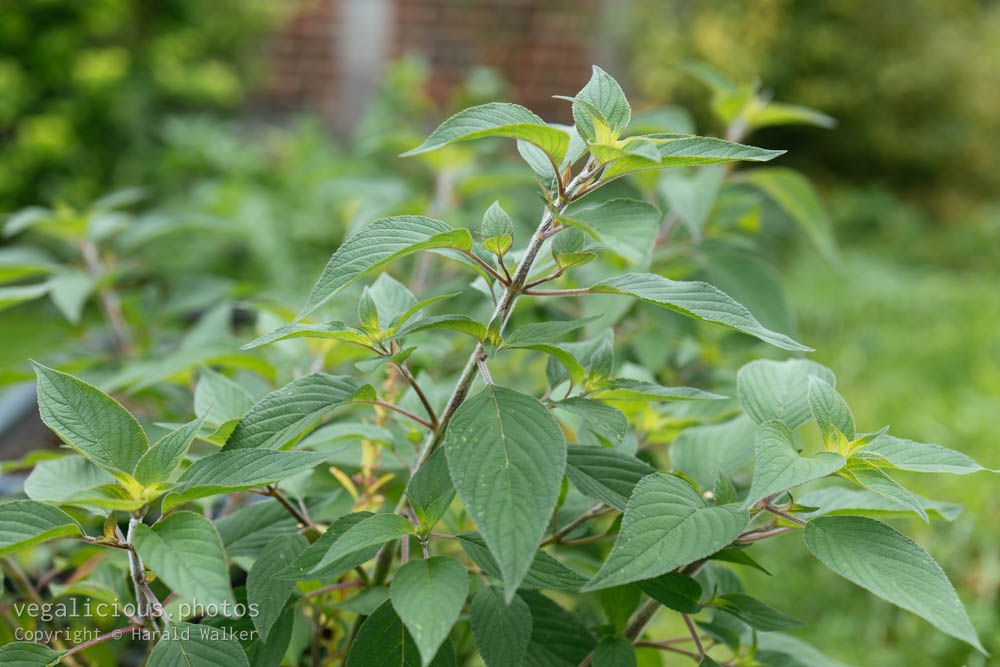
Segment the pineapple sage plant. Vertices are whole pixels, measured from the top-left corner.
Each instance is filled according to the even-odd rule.
[[[0,648],[2,665],[127,664],[243,667],[281,664],[550,666],[666,664],[735,665],[837,665],[787,631],[805,623],[748,592],[737,573],[753,568],[780,573],[782,564],[754,553],[760,541],[801,541],[823,566],[982,652],[977,633],[945,573],[921,546],[874,516],[935,516],[946,510],[906,490],[893,476],[896,470],[964,474],[984,469],[959,451],[858,428],[830,370],[803,357],[811,348],[763,325],[747,307],[711,284],[622,269],[627,261],[649,268],[648,250],[635,242],[662,222],[659,209],[646,201],[606,195],[629,174],[718,163],[770,161],[783,153],[715,138],[673,133],[631,134],[631,108],[617,81],[596,66],[588,84],[570,99],[575,126],[550,125],[522,106],[497,102],[469,108],[448,119],[408,156],[487,136],[512,138],[539,185],[540,218],[530,238],[516,238],[514,221],[498,203],[485,210],[479,233],[419,215],[399,215],[367,223],[336,250],[296,318],[245,345],[262,351],[327,338],[325,351],[353,348],[367,354],[344,375],[324,370],[351,357],[322,354],[290,383],[255,398],[233,378],[208,368],[201,370],[194,397],[195,418],[151,444],[139,422],[117,401],[76,377],[36,363],[40,416],[75,454],[39,462],[23,487],[28,498],[0,503],[0,553],[15,602],[4,606],[5,618],[35,631]],[[657,308],[739,332],[726,337],[745,353],[750,336],[781,350],[786,360],[751,360],[723,387],[666,386],[657,367],[618,373],[612,332],[638,311]],[[359,292],[356,283],[419,251],[418,261],[441,262],[472,279],[461,294],[417,294],[384,272]],[[700,422],[718,439],[670,460],[643,438],[651,419],[670,413],[682,429]],[[74,572],[59,583],[30,581],[17,558],[58,558]],[[321,321],[339,298],[359,293],[356,322]],[[626,301],[603,315],[573,319],[577,303],[588,298]],[[50,606],[81,598],[116,606],[86,616]],[[463,363],[453,365],[447,342],[471,336]],[[438,360],[413,371],[419,345],[429,345]],[[54,615],[68,627],[93,631],[75,640],[53,624]],[[708,404],[725,409],[677,411],[674,406]]]

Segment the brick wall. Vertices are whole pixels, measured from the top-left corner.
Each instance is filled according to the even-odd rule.
[[[308,110],[332,119],[350,123],[364,105],[355,98],[367,96],[373,87],[364,85],[380,70],[377,61],[415,54],[424,58],[431,66],[429,93],[441,103],[476,64],[496,67],[512,86],[513,99],[553,121],[569,122],[568,104],[550,98],[554,93],[573,94],[587,81],[595,55],[590,47],[607,0],[303,0],[300,7],[274,38],[269,78],[259,97],[264,108],[280,111]],[[386,23],[383,30],[372,30],[374,20]],[[369,32],[377,44],[365,42]],[[357,68],[366,69],[359,78]],[[364,6],[350,3],[376,3]]]

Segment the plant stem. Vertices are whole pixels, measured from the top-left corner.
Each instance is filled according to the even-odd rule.
[[[782,526],[767,530],[753,531],[743,534],[736,538],[735,542],[746,543],[768,538],[794,530],[794,528],[787,526]]]
[[[0,557],[0,562],[8,573],[16,585],[30,601],[39,605],[44,605],[44,602],[26,574],[15,561],[8,556]],[[65,644],[54,634],[51,640],[52,645],[58,650],[65,650]],[[79,667],[79,663],[72,658],[67,663],[68,665]]]
[[[459,250],[465,255],[471,259],[481,267],[496,280],[505,286],[509,285],[509,276],[506,278],[494,269],[487,263],[472,252],[468,250]]]
[[[569,546],[585,544],[589,543],[619,534],[617,530],[615,532],[592,536],[575,540],[564,541],[560,543],[565,546]]]
[[[450,420],[468,395],[478,368],[478,361],[485,353],[485,346],[480,342],[469,357],[437,424],[426,437],[418,453],[412,472],[417,472],[431,454],[442,441]],[[528,247],[502,297],[498,302],[490,321],[499,321],[498,331],[502,332],[519,297],[524,291],[524,286],[529,277],[531,269],[546,238],[546,233],[554,220],[551,212],[546,209]],[[595,170],[592,158],[556,200],[556,208],[561,213],[577,197],[584,183],[588,182]],[[387,576],[394,556],[396,543],[392,542],[383,546],[377,557],[372,577],[374,584],[381,585]],[[403,494],[396,508],[396,513],[400,512],[407,506],[407,497]]]
[[[360,403],[369,403],[401,414],[417,422],[432,431],[435,429],[434,424],[398,406],[378,399],[374,400],[368,401],[356,401]]]
[[[73,654],[84,650],[95,645],[111,639],[118,639],[127,634],[130,634],[136,630],[141,629],[141,625],[136,624],[128,627],[110,632],[72,647],[67,652],[63,654],[62,659]]]
[[[99,288],[98,293],[103,311],[112,330],[115,349],[119,354],[125,354],[132,343],[132,332],[125,318],[117,292],[110,285]],[[100,281],[108,272],[107,267],[101,259],[96,245],[87,238],[79,242],[79,247],[86,264],[88,272],[96,281]]]
[[[676,653],[687,656],[697,661],[701,660],[697,654],[674,646],[672,642],[639,641],[634,644],[637,647],[648,647]],[[691,637],[685,637],[683,641],[691,641]]]
[[[436,428],[438,423],[438,419],[436,414],[426,395],[415,378],[409,370],[405,362],[401,363],[392,362],[399,371],[401,375],[411,386],[421,402],[429,417],[434,428]]]
[[[575,289],[549,290],[524,290],[522,294],[530,296],[568,296],[598,293],[588,288],[577,288]]]
[[[310,528],[314,526],[311,520],[302,512],[292,504],[282,492],[278,489],[277,485],[269,485],[265,494],[275,498],[292,514],[294,518],[306,528]]]
[[[144,565],[140,556],[134,548],[134,535],[136,527],[142,523],[142,515],[133,512],[130,516],[125,543],[128,547],[130,577],[133,583],[137,609],[137,618],[144,623],[151,616],[146,583]]]
[[[607,507],[603,507],[601,503],[598,503],[585,513],[572,521],[564,527],[553,534],[541,542],[540,546],[552,543],[560,543],[561,539],[571,532],[580,525],[590,519],[614,511],[614,508]]]
[[[785,519],[803,527],[806,526],[807,522],[791,514],[776,508],[768,504],[765,507],[766,511],[774,515]]]
[[[484,358],[478,358],[477,363],[480,373],[484,381],[488,385],[492,385],[493,383],[491,376],[488,369]]]
[[[704,660],[706,653],[697,629],[694,624],[689,615],[683,612],[681,615],[688,629],[695,644],[697,651],[699,660]]]
[[[309,598],[319,596],[330,592],[347,589],[355,587],[363,586],[367,583],[361,579],[356,579],[327,586],[305,594],[302,598]]]

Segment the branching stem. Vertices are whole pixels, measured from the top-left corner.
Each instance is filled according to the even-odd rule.
[[[266,490],[266,494],[273,497],[287,509],[290,514],[301,524],[306,528],[312,528],[314,525],[310,518],[302,511],[294,506],[282,492],[278,489],[277,485],[269,485]]]
[[[410,371],[405,362],[399,363],[393,362],[399,371],[401,375],[413,389],[417,395],[428,415],[433,428],[437,428],[438,418],[430,402],[414,376]]]

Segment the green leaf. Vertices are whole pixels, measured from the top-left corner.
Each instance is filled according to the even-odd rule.
[[[565,343],[557,344],[551,344],[507,344],[506,348],[534,350],[545,353],[561,364],[565,371],[561,376],[563,380],[568,376],[574,385],[584,381],[588,370],[584,367]]]
[[[71,516],[59,509],[33,500],[10,500],[0,504],[0,556],[4,556],[24,548],[31,547],[56,538],[76,536],[84,534],[82,528]]]
[[[659,183],[659,190],[669,204],[671,213],[676,214],[689,230],[695,239],[701,239],[706,221],[713,208],[725,175],[725,168],[721,166],[706,166],[695,170],[690,176],[679,170],[669,170],[664,172]]]
[[[413,308],[418,307],[418,302],[416,298],[408,288],[387,273],[381,273],[368,289],[376,307],[379,320],[384,324],[386,329],[397,320]]]
[[[68,445],[105,469],[130,473],[147,450],[148,445],[145,433],[132,415],[115,400],[95,387],[72,376],[32,362],[37,376],[38,405],[42,421]]]
[[[716,323],[751,335],[783,349],[802,351],[811,350],[783,334],[769,330],[759,323],[749,310],[717,288],[701,281],[676,281],[654,274],[630,273],[607,279],[589,288],[589,292],[629,295],[670,309],[695,319]]]
[[[551,321],[532,323],[521,326],[514,330],[504,341],[507,346],[528,345],[556,342],[566,334],[583,327],[601,317],[595,316],[583,319],[563,321]]]
[[[298,521],[276,500],[264,500],[238,509],[217,519],[215,525],[223,541],[226,551],[230,557],[245,556],[256,557],[274,536],[292,534],[298,529]],[[307,503],[307,508],[311,511],[316,508]]]
[[[200,430],[207,417],[203,416],[188,423],[165,435],[151,447],[147,451],[138,462],[134,471],[134,478],[145,487],[163,481],[168,481],[174,472],[182,462],[189,447]]]
[[[884,472],[880,470],[873,465],[862,462],[851,461],[841,474],[871,491],[888,499],[893,502],[918,514],[926,523],[930,520],[918,497],[897,482]]]
[[[163,501],[163,511],[168,512],[172,508],[184,502],[217,494],[228,493],[264,486],[309,470],[329,458],[330,454],[326,452],[278,451],[262,449],[221,451],[198,460],[183,472],[176,482],[183,485],[180,489],[169,494]]]
[[[264,449],[278,449],[292,441],[304,431],[339,405],[353,398],[365,388],[351,377],[316,372],[299,378],[260,399],[235,428],[222,451],[259,448]]]
[[[391,324],[386,330],[387,335],[392,335],[399,327],[403,326],[406,322],[415,317],[420,317],[420,311],[429,306],[435,303],[455,297],[459,293],[452,293],[429,298],[418,302],[397,317],[391,320]],[[383,276],[388,274],[381,274]]]
[[[783,150],[769,150],[709,137],[682,135],[651,135],[661,159],[656,161],[637,155],[620,158],[606,166],[601,176],[601,181],[608,181],[629,174],[645,170],[684,166],[694,166],[737,161],[764,162],[771,160],[785,153]]]
[[[512,598],[509,605],[505,603],[502,591],[496,587],[486,587],[479,590],[470,602],[470,623],[476,646],[487,667],[504,667],[521,664],[529,643],[532,632],[532,616],[528,606],[517,594]]]
[[[417,644],[424,666],[429,665],[459,616],[469,589],[468,574],[463,565],[453,558],[445,556],[437,556],[432,558],[411,560],[401,566],[394,575],[390,587],[390,597],[393,607]]]
[[[78,455],[70,455],[37,463],[31,473],[24,482],[24,492],[29,498],[39,501],[52,501],[63,503],[79,492],[92,487],[113,483],[115,478],[95,465],[86,458]]]
[[[385,586],[374,586],[362,589],[360,592],[341,602],[334,604],[336,608],[364,615],[371,615],[380,606],[389,599],[389,589]]]
[[[368,331],[377,333],[381,331],[382,327],[379,321],[378,311],[373,297],[369,288],[365,287],[359,300],[358,309],[358,318],[362,328]]]
[[[637,585],[642,591],[665,606],[678,612],[692,614],[698,613],[701,609],[700,601],[702,594],[702,589],[699,583],[693,578],[685,574],[676,572],[668,572],[655,578],[638,581]]]
[[[635,486],[641,479],[656,471],[644,462],[622,451],[612,448],[572,444],[567,447],[567,462],[565,474],[584,495],[607,504],[620,510],[624,510]]]
[[[667,387],[654,383],[625,378],[620,378],[611,381],[597,388],[591,392],[591,396],[598,396],[603,400],[630,401],[694,400],[713,399],[725,399],[725,396],[690,387]]]
[[[831,570],[883,599],[922,617],[943,632],[966,642],[985,653],[974,628],[953,587],[940,567],[922,547],[886,524],[865,517],[827,516],[810,520],[804,531],[805,542],[810,551]]]
[[[713,560],[743,565],[756,569],[770,576],[772,574],[747,553],[747,549],[737,546],[733,547],[729,547],[713,554],[709,558]]]
[[[363,521],[376,515],[369,512],[353,512],[337,519],[320,538],[299,555],[290,566],[276,575],[282,578],[300,580],[313,580],[325,577],[335,577],[373,558],[382,544],[378,541],[334,559],[329,560],[321,567],[317,567],[330,550],[347,531]]]
[[[520,590],[546,589],[557,590],[578,590],[586,581],[585,577],[567,567],[544,551],[538,549],[521,585]],[[500,567],[481,536],[473,531],[457,535],[460,545],[467,555],[489,576],[502,580],[502,576]]]
[[[595,667],[637,667],[637,660],[635,650],[631,641],[624,637],[604,637],[595,648],[591,664]]]
[[[471,248],[472,240],[468,230],[452,228],[443,222],[422,216],[405,215],[375,220],[343,243],[331,257],[297,318],[303,318],[362,276],[397,259],[421,250],[436,248],[456,248],[466,250]]]
[[[568,612],[550,599],[536,592],[526,591],[519,594],[529,607],[533,622],[530,642],[524,658],[523,667],[577,667],[595,647],[597,643],[592,635],[576,616]]]
[[[0,311],[41,297],[48,293],[50,288],[48,282],[29,285],[21,285],[0,287]]]
[[[561,162],[569,146],[569,133],[546,125],[542,119],[527,109],[516,104],[493,102],[465,109],[447,119],[419,146],[401,155],[405,157],[435,150],[451,143],[489,137],[504,137],[522,140],[539,147],[557,164]]]
[[[753,361],[743,366],[737,374],[737,393],[743,409],[758,425],[777,418],[793,431],[812,418],[808,397],[809,377],[814,376],[834,386],[835,376],[829,369],[815,362],[802,359],[790,359],[783,362],[764,360]]]
[[[248,603],[258,605],[258,613],[250,617],[263,642],[267,640],[271,630],[297,586],[293,580],[283,579],[275,576],[281,571],[287,568],[309,545],[308,539],[298,534],[276,536],[260,553],[248,574],[246,585]]]
[[[372,546],[380,545],[408,534],[414,534],[414,529],[408,520],[396,514],[376,514],[364,518],[348,528],[332,544],[317,564],[313,568],[309,574],[315,575],[340,559]]]
[[[608,249],[633,262],[640,263],[645,262],[651,253],[659,230],[660,210],[645,202],[629,199],[614,199],[590,208],[575,210],[568,214],[555,216],[558,221],[564,225],[579,228]]]
[[[804,626],[804,622],[796,618],[783,613],[767,604],[748,595],[740,593],[730,593],[718,597],[713,602],[713,606],[731,614],[756,630],[767,632],[779,631]]]
[[[848,667],[843,663],[832,660],[823,654],[814,647],[792,636],[778,633],[757,633],[756,637],[758,650],[756,658],[765,664],[786,667]]]
[[[32,276],[49,273],[57,266],[46,253],[37,248],[26,246],[7,246],[0,248],[0,284],[21,279]]]
[[[132,512],[138,510],[154,498],[146,499],[134,496],[120,484],[112,483],[82,490],[70,497],[64,504]]]
[[[628,423],[624,413],[614,407],[600,401],[578,397],[573,397],[552,403],[557,407],[566,410],[583,418],[586,425],[603,437],[615,443],[620,443],[626,435]]]
[[[345,667],[423,667],[417,645],[396,613],[390,601],[386,601],[367,618],[361,626],[347,656]],[[446,641],[430,664],[434,667],[455,667],[455,656],[450,641]]]
[[[494,201],[492,205],[486,210],[482,219],[481,230],[483,238],[488,239],[505,235],[512,237],[514,232],[513,222],[510,216],[502,207],[498,201]]]
[[[619,633],[625,628],[632,614],[638,606],[643,592],[633,583],[600,590],[598,598],[612,632]]]
[[[579,228],[571,227],[555,235],[551,243],[553,257],[559,262],[560,255],[566,255],[580,252],[584,248],[585,238]]]
[[[887,497],[865,489],[847,488],[839,486],[813,490],[796,499],[798,503],[806,507],[818,507],[816,515],[869,514],[877,516],[910,516],[912,511],[909,507]],[[953,521],[964,510],[964,505],[934,500],[915,496],[926,513],[948,521]]]
[[[584,139],[591,142],[598,140],[597,134],[591,110],[596,110],[611,129],[613,136],[617,137],[628,124],[631,118],[631,108],[621,87],[613,77],[595,64],[592,69],[592,77],[574,98],[573,115],[577,130]]]
[[[429,530],[442,518],[455,495],[454,487],[452,483],[444,450],[439,448],[433,452],[423,465],[414,473],[406,487],[406,494],[421,523],[421,527]]]
[[[615,141],[608,139],[602,142],[590,142],[589,147],[593,155],[599,164],[604,164],[619,159],[634,156],[656,162],[660,162],[660,156],[655,142],[643,137],[634,137]],[[605,131],[606,123],[601,122],[601,134],[610,134],[610,127]]]
[[[843,456],[832,452],[821,452],[809,457],[800,456],[796,450],[792,433],[784,423],[775,420],[762,423],[757,430],[755,446],[756,458],[753,483],[743,506],[750,507],[767,497],[832,474],[844,467],[846,461]]]
[[[447,314],[436,316],[427,317],[400,327],[389,339],[398,339],[417,332],[436,329],[448,329],[467,334],[480,341],[485,340],[487,336],[487,326],[467,316],[458,314]]]
[[[825,442],[828,448],[834,448],[839,441],[839,434],[843,435],[849,441],[854,439],[856,430],[854,418],[846,402],[829,383],[815,376],[810,376],[808,382],[808,397],[810,409],[819,427]]]
[[[300,441],[300,446],[304,448],[313,449],[318,451],[332,448],[337,441],[348,439],[364,439],[387,444],[392,444],[394,437],[390,430],[376,425],[360,422],[341,421],[337,420],[325,424],[314,431]]]
[[[200,370],[194,396],[194,412],[199,417],[204,417],[209,423],[220,424],[242,417],[252,406],[254,402],[250,394],[240,385],[234,381],[210,368],[206,367]]]
[[[15,641],[0,647],[0,663],[9,667],[44,667],[57,664],[65,651],[56,651],[43,644],[26,641]]]
[[[704,488],[712,488],[720,474],[730,477],[746,464],[754,458],[755,425],[745,415],[722,423],[699,426],[682,431],[669,448],[669,454],[673,467],[693,479]]]
[[[747,513],[736,505],[709,506],[695,488],[677,476],[654,472],[642,479],[635,487],[624,512],[621,529],[610,554],[597,573],[582,590],[594,590],[657,576],[720,550],[738,536],[749,520]]]
[[[370,347],[371,343],[366,335],[355,327],[336,321],[324,322],[326,323],[305,324],[294,322],[283,326],[259,337],[241,346],[240,349],[253,349],[273,342],[297,338],[313,338],[343,341],[365,347]]]
[[[813,125],[825,128],[833,128],[836,124],[836,120],[830,116],[819,111],[803,106],[777,102],[770,102],[764,107],[755,109],[748,120],[748,129],[756,129],[778,125],[791,125],[802,124]]]
[[[79,323],[86,302],[93,292],[97,282],[95,278],[82,271],[62,271],[48,280],[49,296],[53,303],[68,321],[74,324]]]
[[[742,178],[756,187],[766,195],[790,218],[801,228],[810,241],[827,261],[836,264],[838,260],[836,245],[828,212],[807,178],[799,172],[787,168],[769,167],[749,170]]]
[[[966,455],[958,451],[932,444],[923,443],[884,434],[879,436],[870,444],[854,453],[855,457],[869,458],[880,465],[887,463],[898,469],[919,472],[944,472],[958,474],[966,474],[983,470],[988,470]]]
[[[547,527],[558,497],[566,459],[566,444],[561,428],[549,412],[536,398],[496,385],[488,385],[484,390],[466,400],[453,416],[447,428],[444,445],[454,487],[501,568],[507,600],[512,597],[528,570]]]
[[[173,623],[151,651],[145,667],[206,667],[210,665],[221,667],[250,667],[246,653],[237,641],[227,638],[225,630],[202,624]]]
[[[178,595],[204,606],[230,604],[230,610],[235,603],[230,583],[225,553],[221,539],[213,524],[203,516],[187,511],[178,511],[164,517],[151,527],[144,524],[136,525],[133,544],[146,565]]]
[[[412,346],[401,349],[398,353],[386,356],[378,356],[362,360],[355,363],[355,367],[364,372],[372,372],[385,364],[392,362],[397,364],[401,364],[406,361],[409,357],[418,347]]]

